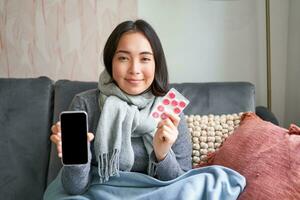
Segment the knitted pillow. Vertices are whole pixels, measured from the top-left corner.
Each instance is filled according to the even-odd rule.
[[[246,187],[239,197],[239,200],[245,200],[262,199],[266,200],[283,199],[300,199],[300,128],[295,125],[291,125],[289,130],[282,128],[271,123],[264,121],[253,113],[246,113],[242,116],[240,126],[234,132],[224,143],[220,149],[216,152],[211,154],[208,163],[214,165],[221,165],[232,169],[245,176],[247,183]]]
[[[207,155],[214,152],[219,149],[223,142],[228,136],[232,134],[234,129],[238,126],[240,122],[240,118],[243,113],[235,114],[219,115],[202,115],[204,116],[196,115],[186,115],[186,118],[191,136],[192,140],[192,144],[193,148],[192,155],[193,166],[194,166],[200,163],[207,163]]]

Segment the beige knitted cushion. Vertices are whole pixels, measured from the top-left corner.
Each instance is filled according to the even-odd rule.
[[[214,152],[219,149],[223,142],[228,136],[232,134],[235,128],[239,125],[241,116],[243,113],[235,114],[219,115],[202,115],[204,116],[196,115],[185,115],[191,136],[193,149],[192,156],[193,166],[207,161],[207,153]]]

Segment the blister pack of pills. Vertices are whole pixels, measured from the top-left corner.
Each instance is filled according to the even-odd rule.
[[[150,115],[158,122],[161,120],[168,118],[166,113],[172,113],[176,115],[179,115],[189,103],[189,102],[190,101],[175,89],[173,88],[168,91],[168,92],[155,106]]]

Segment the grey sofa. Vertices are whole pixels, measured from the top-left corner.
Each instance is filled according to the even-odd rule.
[[[49,137],[51,133],[50,128],[53,123],[57,121],[60,112],[68,109],[68,106],[75,94],[98,86],[95,82],[85,82],[62,80],[55,82],[46,77],[40,77],[38,78],[17,79],[15,78],[0,78],[0,159],[0,199],[11,200],[27,199],[34,200],[42,199],[43,192],[47,186],[56,176],[61,167],[61,163],[57,156],[56,149],[50,142]],[[241,82],[224,82],[222,83],[192,83],[172,84],[172,88],[173,86],[190,100],[190,105],[185,109],[185,114],[226,114],[244,111],[255,111],[255,88],[251,83]],[[266,116],[275,117],[260,107],[260,111]]]

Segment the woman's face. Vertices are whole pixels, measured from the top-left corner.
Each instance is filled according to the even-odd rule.
[[[128,94],[133,95],[137,95],[142,93],[150,87],[154,79],[155,69],[155,62],[151,46],[148,40],[142,33],[138,32],[127,32],[121,37],[116,50],[112,63],[112,72],[113,78],[116,82],[120,89]]]

